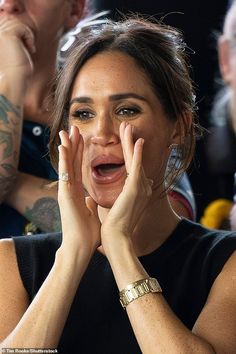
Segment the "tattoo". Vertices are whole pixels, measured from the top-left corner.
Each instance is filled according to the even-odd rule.
[[[16,175],[17,169],[11,165],[6,163],[4,164],[1,165],[1,166],[10,176],[12,175]]]
[[[8,164],[3,164],[2,166],[7,173],[7,175],[0,174],[0,192],[1,190],[0,197],[0,202],[2,202],[11,189],[13,184],[14,184],[17,176],[17,170],[12,166]]]
[[[0,95],[0,121],[1,121],[8,124],[9,123],[9,119],[8,114],[10,112],[14,113],[17,117],[20,117],[20,111],[19,107],[16,106],[11,103],[4,95]]]
[[[33,222],[39,229],[45,232],[50,232],[61,231],[61,225],[59,207],[57,201],[52,198],[47,197],[39,199],[34,203],[34,204],[32,208],[27,207],[24,215],[28,220]]]
[[[6,146],[4,150],[3,151],[3,159],[5,159],[12,155],[13,151],[12,136],[12,134],[8,132],[4,131],[0,131],[0,145],[5,144]]]

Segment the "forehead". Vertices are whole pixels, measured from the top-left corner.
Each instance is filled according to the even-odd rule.
[[[98,85],[103,89],[108,85],[110,85],[120,90],[122,88],[139,90],[145,88],[152,91],[151,83],[148,76],[134,58],[124,53],[116,51],[108,52],[103,52],[95,55],[86,62],[85,63],[77,74],[74,83],[74,88],[78,89],[83,86],[90,87]]]

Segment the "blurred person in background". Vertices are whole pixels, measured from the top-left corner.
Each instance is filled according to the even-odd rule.
[[[59,42],[64,33],[74,27],[88,10],[86,0],[0,0],[0,7],[0,155],[0,237],[34,232],[40,229],[46,231],[60,230],[59,213],[57,205],[57,193],[56,188],[46,189],[49,180],[56,180],[57,176],[48,159],[48,144],[51,107],[47,96],[53,95],[51,81],[57,70],[57,54]]]
[[[205,211],[201,221],[204,225],[209,227],[230,229],[230,213],[231,215],[233,229],[235,229],[235,208],[230,212],[233,204],[234,190],[235,186],[234,177],[236,170],[236,2],[233,1],[225,16],[223,27],[223,32],[218,39],[218,50],[219,66],[222,79],[218,80],[220,86],[214,100],[211,115],[211,125],[210,132],[207,139],[206,148],[209,176],[210,181],[209,188],[211,192],[211,200]]]

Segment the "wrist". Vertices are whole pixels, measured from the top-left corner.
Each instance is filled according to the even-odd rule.
[[[68,247],[66,242],[62,240],[62,243],[59,249],[57,250],[56,255],[56,262],[66,269],[76,269],[80,268],[84,266],[86,268],[90,260],[93,255],[95,250],[88,248],[90,247],[82,246],[78,246],[70,242],[70,247]]]
[[[30,76],[25,73],[18,70],[16,71],[8,69],[4,70],[0,70],[0,94],[5,96],[12,102],[18,106],[22,103],[22,107],[23,106],[23,102],[26,92],[28,81],[30,77]]]
[[[104,235],[102,235],[101,240],[103,248],[108,259],[112,259],[127,254],[134,254],[134,249],[132,241],[130,237],[128,237],[122,233],[121,232],[117,232],[117,233],[112,232],[112,233]]]
[[[62,246],[57,250],[55,260],[54,266],[60,273],[65,275],[66,276],[70,276],[70,274],[72,274],[74,279],[80,280],[84,273],[87,267],[92,256],[91,252],[86,251],[88,250],[83,249],[79,250],[76,252],[74,252],[70,250],[66,250],[62,243]]]

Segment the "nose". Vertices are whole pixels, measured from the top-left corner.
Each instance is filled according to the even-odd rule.
[[[100,117],[102,118],[98,118],[95,124],[93,135],[91,138],[91,142],[94,144],[102,145],[100,146],[114,145],[120,142],[119,132],[119,128],[116,123],[109,117],[103,118],[105,117]]]
[[[0,0],[0,11],[1,13],[12,14],[18,14],[22,13],[24,9],[24,5],[22,0]]]

